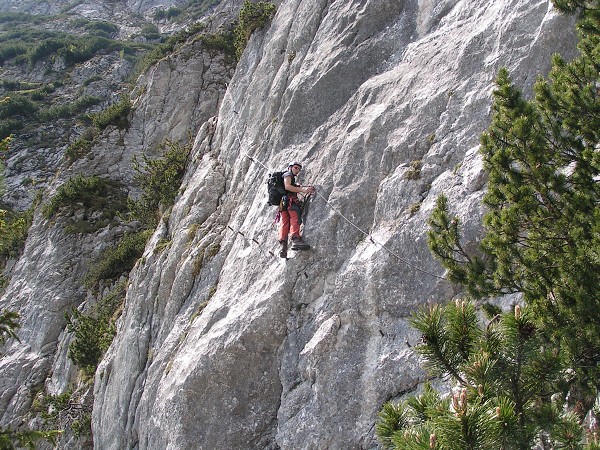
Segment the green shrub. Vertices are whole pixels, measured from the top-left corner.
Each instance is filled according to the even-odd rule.
[[[13,24],[20,23],[26,23],[32,17],[28,14],[15,12],[4,12],[0,14],[0,23],[9,23]]]
[[[111,125],[121,128],[126,128],[128,124],[127,116],[131,110],[132,105],[128,96],[123,96],[119,101],[108,106],[104,111],[89,115],[92,122],[97,129],[102,130]]]
[[[129,200],[129,208],[133,218],[140,220],[145,227],[152,228],[156,226],[160,212],[172,205],[181,183],[185,171],[187,159],[191,148],[191,144],[183,145],[178,143],[167,141],[165,145],[169,148],[165,150],[162,157],[152,160],[143,155],[141,164],[134,156],[133,164],[136,174],[135,179],[140,185],[143,192],[141,198],[136,201]]]
[[[221,0],[205,0],[201,1],[195,0],[189,0],[187,6],[186,12],[186,16],[191,18],[195,20],[202,18],[209,9],[221,3]]]
[[[166,15],[167,19],[171,19],[180,15],[182,12],[181,8],[175,7],[171,7],[167,10]]]
[[[27,46],[23,44],[10,42],[8,43],[4,43],[0,44],[0,64],[1,64],[20,55],[23,55],[27,53]]]
[[[32,220],[33,215],[31,210],[24,212],[13,212],[0,209],[0,261],[17,257],[21,251],[25,243]]]
[[[82,208],[89,209],[93,211],[103,211],[107,217],[114,217],[118,211],[124,209],[126,194],[123,192],[121,183],[109,179],[96,176],[86,177],[79,175],[70,179],[58,189],[56,193],[42,209],[44,216],[49,219],[55,216],[62,208],[67,216]]]
[[[0,119],[14,119],[17,117],[25,117],[37,111],[38,107],[37,105],[26,97],[18,94],[14,94],[1,100],[0,101]]]
[[[36,89],[32,89],[32,85],[25,83],[21,83],[22,88],[29,89],[30,93],[31,100],[38,101],[42,101],[46,99],[48,95],[54,92],[62,83],[58,82],[53,82],[55,83],[46,84]]]
[[[57,51],[57,55],[64,57],[66,64],[70,66],[90,60],[93,57],[101,50],[104,52],[108,52],[120,49],[120,45],[114,41],[105,37],[99,36],[88,36],[80,38],[74,39],[73,38],[66,40],[65,45]]]
[[[160,32],[157,26],[153,24],[148,24],[144,26],[141,29],[139,34],[149,40],[160,40],[161,38]]]
[[[39,27],[38,28],[24,27],[18,27],[2,34],[2,42],[20,42],[28,44],[30,47],[34,46],[30,44],[37,44],[45,40],[53,38],[58,38],[64,35],[64,33],[45,30]]]
[[[92,83],[97,81],[101,81],[103,79],[101,76],[97,75],[95,76],[93,76],[85,81],[83,84],[83,86],[88,86]]]
[[[15,330],[20,327],[19,320],[20,317],[18,313],[11,311],[7,310],[3,310],[0,316],[0,344],[4,344],[7,338],[10,338],[18,340]]]
[[[156,20],[168,19],[170,20],[180,15],[181,15],[182,11],[181,8],[175,7],[171,7],[166,10],[162,9],[155,11],[153,18]]]
[[[5,23],[13,25],[22,24],[28,25],[42,23],[47,20],[47,16],[37,15],[33,15],[25,13],[15,12],[4,12],[0,14],[0,23]]]
[[[9,45],[27,45],[29,48],[25,56],[30,66],[40,61],[52,59],[57,56],[64,58],[66,64],[70,66],[90,59],[98,53],[122,50],[126,44],[108,38],[102,35],[89,35],[81,36],[59,32],[53,32],[25,29],[16,32],[6,33],[0,36],[9,51]]]
[[[102,100],[101,98],[94,96],[85,95],[78,98],[74,103],[73,110],[77,112],[81,111],[91,106],[99,104]]]
[[[0,119],[0,139],[4,139],[14,134],[18,131],[24,127],[22,120],[12,119]]]
[[[84,27],[88,32],[104,35],[104,36],[108,37],[117,33],[119,30],[118,26],[109,22],[103,21],[93,21],[85,24]]]
[[[96,140],[96,133],[95,128],[88,128],[81,136],[71,143],[68,146],[65,152],[65,156],[68,161],[72,162],[82,157],[90,151]]]
[[[264,26],[272,19],[276,11],[276,7],[273,3],[261,1],[253,3],[249,0],[244,0],[244,3],[240,11],[237,25],[234,30],[236,55],[239,60],[243,52],[251,35],[255,30]]]
[[[158,9],[154,12],[153,17],[153,19],[157,21],[159,21],[166,18],[167,15],[166,10],[162,9]]]
[[[148,70],[148,68],[167,55],[173,53],[178,46],[185,42],[189,38],[204,30],[205,29],[205,25],[201,23],[196,23],[186,30],[183,30],[171,36],[163,43],[156,46],[150,51],[145,54],[138,62],[135,70],[135,74],[143,73]]]
[[[27,448],[36,448],[36,443],[40,440],[47,441],[49,444],[56,445],[58,436],[62,433],[58,430],[48,431],[42,431],[28,430],[19,432],[6,429],[0,429],[0,449]]]
[[[42,60],[46,59],[52,55],[60,49],[67,45],[65,41],[59,38],[50,38],[39,43],[34,47],[27,53],[29,64],[32,65]]]
[[[36,118],[41,122],[47,122],[63,118],[72,117],[77,113],[89,107],[101,102],[100,98],[92,96],[82,96],[73,103],[53,106],[40,110],[36,114]]]
[[[18,81],[2,79],[2,88],[7,91],[16,91],[21,89],[22,82]]]
[[[91,414],[87,413],[89,414],[85,414],[79,419],[74,420],[71,425],[71,429],[75,437],[79,438],[87,436],[91,436],[92,431],[91,428]]]
[[[110,248],[103,252],[101,256],[91,265],[84,280],[84,285],[90,289],[95,287],[103,280],[113,280],[124,274],[129,272],[143,253],[147,241],[152,234],[152,229],[139,232],[126,234],[123,237],[114,248]]]
[[[125,289],[126,283],[122,282],[115,286],[112,290],[87,312],[83,313],[77,310],[73,310],[71,315],[67,315],[67,330],[74,334],[73,339],[69,345],[68,357],[89,376],[93,375],[102,356],[110,345],[116,332],[115,322],[118,318],[118,314],[125,299]]]
[[[174,45],[171,45],[167,43],[163,43],[155,46],[152,50],[146,53],[138,62],[136,66],[135,74],[134,78],[138,75],[147,71],[150,67],[168,54],[174,49]]]
[[[60,412],[66,410],[70,406],[72,393],[70,392],[66,392],[58,395],[44,395],[41,404],[36,405],[36,409],[42,408],[46,410],[42,415],[45,419],[50,420],[56,425]]]
[[[92,22],[92,21],[86,18],[80,17],[76,17],[69,21],[70,26],[74,27],[75,28],[83,28],[88,24]]]
[[[73,110],[72,105],[66,104],[64,105],[57,105],[37,111],[35,118],[40,122],[48,122],[63,118],[69,117],[73,114]]]
[[[419,179],[421,176],[422,162],[421,160],[415,160],[410,163],[410,165],[409,169],[405,174],[405,179],[414,180]]]
[[[227,31],[211,34],[202,35],[200,39],[205,48],[216,51],[221,52],[230,57],[234,59],[236,58],[235,36],[232,31]]]
[[[32,449],[49,447],[47,445],[35,446],[35,441],[39,439],[45,440],[51,443],[53,448],[57,448],[57,440],[64,431],[65,427],[72,421],[82,420],[88,414],[85,405],[79,403],[71,391],[57,395],[44,395],[41,391],[36,395],[30,410],[31,415],[40,415],[44,422],[40,424],[42,429],[52,431],[27,431],[24,433],[27,440],[23,441],[15,446],[3,447],[0,441],[0,448],[4,449],[23,448],[28,448]]]

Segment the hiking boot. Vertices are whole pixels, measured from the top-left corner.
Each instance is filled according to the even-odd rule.
[[[291,250],[297,251],[302,250],[306,250],[310,249],[310,245],[307,244],[303,242],[301,237],[292,237],[292,241]]]
[[[287,258],[288,243],[287,240],[283,240],[279,242],[281,247],[280,249],[279,256],[282,258]]]

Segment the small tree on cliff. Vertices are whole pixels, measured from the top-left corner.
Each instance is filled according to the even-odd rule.
[[[424,342],[418,349],[431,373],[449,377],[458,389],[455,397],[442,403],[430,388],[421,396],[398,405],[385,405],[377,433],[384,445],[397,448],[482,449],[527,449],[539,441],[544,448],[600,448],[597,429],[583,430],[584,416],[593,409],[600,387],[600,115],[600,1],[556,0],[555,5],[563,11],[581,10],[579,56],[569,64],[556,55],[548,80],[537,80],[534,99],[527,102],[512,83],[506,70],[500,70],[495,91],[492,124],[481,140],[485,171],[490,175],[484,203],[490,210],[483,219],[486,232],[477,255],[466,252],[461,242],[459,220],[450,215],[446,197],[441,196],[430,220],[429,244],[433,254],[447,267],[449,279],[464,286],[471,297],[481,299],[508,293],[521,293],[525,305],[519,313],[497,314],[486,326],[478,323],[469,302],[419,312],[412,322],[423,334]]]

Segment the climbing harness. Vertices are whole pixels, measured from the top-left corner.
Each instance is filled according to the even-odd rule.
[[[441,280],[447,281],[447,278],[433,273],[419,267],[407,260],[403,258],[385,245],[375,240],[370,234],[363,230],[354,223],[340,211],[332,205],[333,204],[316,190],[316,195],[324,201],[331,209],[331,210],[337,214],[349,224],[366,237],[372,243],[378,246],[393,256],[399,261],[411,268],[419,272]],[[271,172],[268,167],[256,158],[244,151],[238,128],[236,123],[234,123],[237,139],[241,153],[252,161],[258,164],[269,172]],[[238,112],[234,111],[234,112],[237,116]]]

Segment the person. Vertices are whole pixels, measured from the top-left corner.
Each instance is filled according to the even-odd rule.
[[[280,257],[287,258],[288,242],[288,238],[291,238],[291,250],[308,250],[310,246],[304,243],[300,235],[301,215],[301,211],[298,197],[298,193],[302,193],[311,194],[317,191],[313,186],[303,186],[296,183],[296,179],[303,166],[297,162],[293,162],[288,165],[287,171],[283,173],[284,186],[286,193],[283,197],[280,207],[280,224],[279,231]]]

